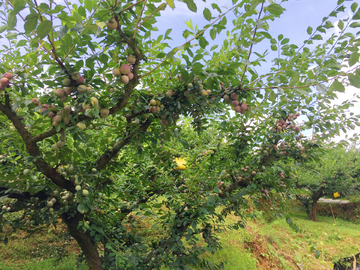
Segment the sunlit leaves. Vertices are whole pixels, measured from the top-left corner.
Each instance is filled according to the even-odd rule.
[[[52,24],[51,21],[46,20],[42,22],[38,25],[36,32],[38,34],[38,38],[41,39],[42,39],[50,32],[52,28]]]
[[[276,17],[280,17],[280,16],[284,11],[285,9],[278,4],[274,3],[270,4],[269,6],[265,7],[265,11],[266,10],[271,14],[272,14]]]
[[[184,1],[187,5],[187,6],[191,11],[196,12],[197,12],[197,7],[193,0],[184,0]]]
[[[205,19],[209,21],[212,19],[211,12],[208,8],[204,8],[203,14]]]
[[[337,80],[334,80],[330,87],[330,91],[335,91],[344,92],[345,90],[345,89],[344,85]]]
[[[350,82],[351,85],[357,88],[360,88],[360,77],[359,75],[349,74],[348,73],[348,78]]]
[[[351,54],[349,58],[349,65],[350,67],[356,64],[359,60],[359,58],[360,54],[358,52],[355,52],[351,53]]]
[[[26,16],[25,21],[26,19],[24,26],[25,32],[28,33],[35,30],[37,25],[38,15],[37,13],[30,13],[30,14]]]
[[[174,1],[172,0],[166,0],[167,4],[171,7],[170,8],[174,9],[175,7]]]

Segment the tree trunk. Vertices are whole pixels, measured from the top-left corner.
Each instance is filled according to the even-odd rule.
[[[101,259],[95,244],[92,242],[90,237],[80,228],[78,228],[79,221],[82,220],[82,215],[78,213],[73,217],[70,217],[65,214],[61,215],[62,220],[67,224],[68,230],[77,242],[81,248],[85,256],[87,264],[90,270],[103,270]]]
[[[311,211],[311,215],[310,219],[315,222],[317,221],[316,219],[317,203],[318,200],[313,200],[312,205]]]

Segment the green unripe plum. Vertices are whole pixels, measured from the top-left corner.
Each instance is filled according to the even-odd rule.
[[[82,192],[82,193],[84,196],[88,196],[89,193],[88,190],[84,189]]]
[[[62,82],[64,86],[70,86],[71,84],[71,80],[69,78],[65,78],[65,80],[64,78]]]
[[[124,84],[128,84],[129,80],[129,77],[126,75],[122,75],[121,78],[121,82]]]
[[[24,175],[28,175],[30,172],[30,170],[28,169],[24,169],[23,173]]]
[[[80,130],[84,130],[86,127],[86,125],[84,123],[80,122],[77,124],[77,126]]]
[[[80,191],[81,190],[81,186],[79,185],[78,184],[75,188],[76,191]]]
[[[114,68],[113,71],[113,75],[116,77],[120,77],[121,76],[121,72],[119,68]]]
[[[48,201],[47,205],[48,207],[52,207],[54,203],[52,201]]]
[[[101,108],[100,111],[100,115],[102,118],[106,118],[109,114],[109,109],[105,108]]]
[[[118,26],[118,22],[113,18],[112,18],[106,23],[108,28],[112,30],[116,29]]]
[[[59,148],[56,143],[52,145],[51,148],[54,152],[55,151],[59,150]]]
[[[135,64],[136,60],[136,57],[133,55],[128,55],[127,60],[128,63],[131,64]]]

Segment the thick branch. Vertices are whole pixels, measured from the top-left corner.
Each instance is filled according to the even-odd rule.
[[[105,167],[113,157],[117,155],[117,154],[123,147],[131,142],[131,140],[137,132],[138,131],[135,131],[122,140],[116,143],[115,144],[112,149],[105,151],[99,158],[96,163],[95,167],[100,170],[101,169]],[[149,119],[140,127],[139,131],[142,132],[146,131],[146,130],[149,126],[151,124],[151,120]]]
[[[4,113],[7,117],[13,124],[22,138],[26,146],[28,153],[34,158],[33,162],[39,171],[52,180],[52,182],[58,186],[75,193],[75,189],[74,185],[71,181],[67,180],[60,175],[56,170],[50,167],[43,158],[39,148],[36,143],[33,139],[32,135],[27,131],[20,118],[11,108],[9,105],[6,106],[0,103],[0,111]]]

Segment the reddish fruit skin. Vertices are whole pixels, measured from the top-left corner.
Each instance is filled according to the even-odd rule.
[[[300,127],[298,126],[296,127],[295,127],[294,131],[298,133],[300,132]]]
[[[247,109],[247,104],[243,103],[241,105],[241,110],[245,112]]]
[[[12,73],[8,72],[5,72],[4,75],[5,78],[8,78],[8,80],[11,80],[13,77]]]
[[[131,80],[132,80],[134,76],[135,75],[131,72],[130,71],[127,75],[130,81]]]
[[[54,112],[50,111],[52,112],[49,112],[47,116],[50,118],[53,118],[54,116]]]
[[[66,114],[70,114],[71,110],[71,106],[67,105],[63,107],[65,108],[64,109],[66,113]]]
[[[39,104],[39,103],[37,98],[33,98],[32,101],[33,104]]]
[[[235,93],[233,93],[230,95],[231,99],[237,99],[238,97],[239,96]]]
[[[232,104],[235,106],[236,106],[240,103],[239,102],[236,98],[235,100],[232,100]]]
[[[0,83],[0,91],[2,91],[6,89],[6,86],[2,86]]]
[[[241,106],[237,105],[238,106],[235,106],[234,110],[237,112],[241,112]]]
[[[72,92],[72,91],[71,87],[64,87],[64,93],[69,96]]]
[[[131,72],[131,66],[127,64],[124,64],[120,66],[120,69],[121,73],[126,75],[127,74]]]
[[[155,106],[151,107],[151,111],[152,113],[156,113],[157,112],[157,108],[158,107]]]
[[[80,76],[78,80],[77,78],[76,82],[79,84],[83,83],[85,79],[83,78],[85,77]]]
[[[4,77],[2,78],[1,78],[0,82],[2,86],[6,86],[5,87],[9,84],[9,79],[5,77]]]
[[[56,90],[55,94],[59,97],[63,97],[65,94],[64,90],[61,88],[60,88]]]

